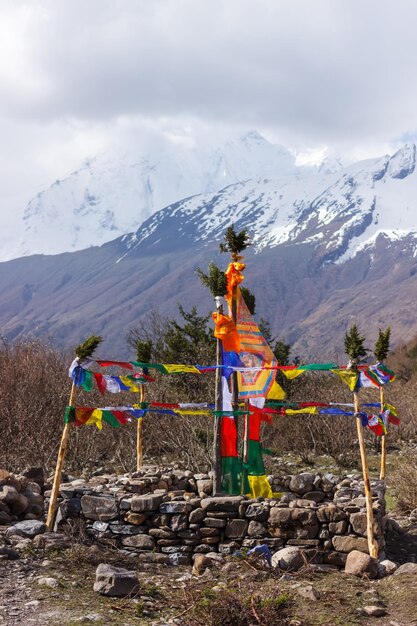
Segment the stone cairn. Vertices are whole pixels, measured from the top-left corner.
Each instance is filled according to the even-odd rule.
[[[137,553],[139,561],[172,564],[190,564],[197,554],[218,553],[226,555],[264,544],[274,553],[285,547],[301,548],[307,561],[323,568],[334,569],[344,567],[348,553],[354,550],[368,552],[366,533],[366,507],[361,476],[353,475],[343,478],[331,474],[311,473],[269,477],[272,489],[278,496],[272,499],[252,499],[242,496],[211,497],[212,481],[210,476],[177,469],[148,466],[136,473],[119,476],[97,472],[90,480],[68,478],[61,486],[57,520],[60,527],[73,518],[82,518],[85,522],[86,532],[94,539],[111,543],[126,553]],[[375,522],[374,532],[379,544],[380,555],[384,553],[384,529],[385,523],[384,482],[375,480],[372,484]],[[50,492],[45,491],[46,507]]]

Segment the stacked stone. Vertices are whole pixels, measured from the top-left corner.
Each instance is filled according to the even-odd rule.
[[[61,486],[61,513],[64,518],[81,516],[86,520],[87,532],[94,537],[113,542],[121,549],[138,553],[138,560],[177,564],[190,563],[193,554],[211,553],[230,554],[238,550],[264,544],[274,552],[285,546],[302,548],[308,560],[334,567],[344,567],[347,553],[353,550],[367,551],[366,528],[366,509],[360,479],[355,476],[341,480],[330,474],[303,473],[298,475],[270,478],[274,491],[280,491],[276,498],[252,500],[243,496],[210,497],[211,481],[208,475],[199,475],[172,469],[161,471],[150,468],[144,472],[117,478],[113,476],[97,476],[89,481],[74,480]],[[373,486],[375,501],[375,534],[383,548],[383,485],[377,481]]]
[[[28,471],[22,475],[15,475],[10,473],[5,470],[0,470],[0,525],[9,525],[16,522],[24,520],[35,520],[43,516],[44,499],[42,495],[42,488],[43,474],[39,472]],[[36,483],[33,478],[37,479]]]

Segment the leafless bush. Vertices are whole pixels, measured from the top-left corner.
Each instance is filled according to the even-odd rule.
[[[3,346],[0,352],[0,422],[1,426],[0,447],[0,465],[11,470],[19,470],[25,464],[49,466],[56,452],[56,435],[59,431],[66,402],[68,383],[65,373],[67,368],[67,361],[62,353],[36,341],[27,341]]]
[[[39,341],[24,341],[11,344],[3,344],[0,349],[0,467],[17,472],[29,465],[41,466],[50,473],[54,468],[63,427],[63,416],[69,400],[71,382],[68,376],[68,368],[73,355],[55,349]],[[150,412],[144,420],[144,455],[159,460],[175,460],[195,469],[210,466],[212,445],[211,418],[206,416],[172,416]],[[71,472],[91,472],[99,465],[110,465],[126,471],[136,470],[136,420],[132,423],[117,429],[104,425],[101,432],[94,426],[72,428],[64,470]],[[212,391],[212,376],[186,376],[179,378],[156,375],[156,382],[146,387],[146,400],[172,403],[182,401],[205,401]],[[112,405],[131,405],[139,400],[138,395],[124,394],[103,397],[96,391],[88,393],[82,390],[76,390],[76,406],[97,407]]]
[[[50,473],[54,468],[63,426],[63,417],[71,389],[68,367],[73,355],[56,349],[39,341],[23,341],[10,344],[0,344],[0,466],[18,472],[28,465],[41,465]],[[262,432],[262,444],[276,453],[292,452],[298,454],[307,462],[313,462],[321,455],[331,455],[339,465],[350,466],[358,461],[358,449],[355,417],[317,415],[276,416],[271,425],[264,425]],[[144,458],[160,462],[179,462],[193,469],[203,471],[211,468],[213,420],[210,416],[168,415],[149,411],[144,420]],[[117,429],[104,425],[101,432],[94,426],[84,426],[78,429],[72,429],[65,467],[67,472],[93,471],[100,464],[128,471],[136,469],[136,421]],[[214,374],[166,376],[152,371],[156,381],[146,386],[144,400],[170,403],[214,401]],[[341,402],[353,403],[352,392],[332,374],[311,372],[287,383],[288,399],[296,401]],[[390,425],[388,436],[388,446],[398,445],[398,441],[406,442],[417,440],[417,418],[415,406],[417,384],[412,377],[408,382],[396,381],[385,389],[386,400],[397,407],[401,422],[400,428]],[[102,396],[96,391],[88,393],[77,389],[76,406],[99,406],[131,404],[139,400],[138,395],[124,394]],[[377,389],[361,391],[361,402],[379,402],[379,393]],[[367,447],[377,449],[378,439],[368,431],[366,437]],[[202,365],[212,361],[202,347],[200,355]],[[243,420],[240,420],[240,436],[243,431]]]
[[[391,483],[393,486],[394,493],[398,503],[398,507],[404,511],[409,512],[417,508],[417,450],[409,450],[398,458],[393,474]]]

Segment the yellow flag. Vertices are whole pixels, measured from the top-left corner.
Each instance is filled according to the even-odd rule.
[[[200,370],[196,368],[197,367],[191,365],[173,364],[163,364],[163,366],[168,373],[190,373],[201,374]]]
[[[123,384],[128,387],[130,391],[134,392],[138,392],[140,391],[140,387],[132,381],[129,377],[130,376],[120,376],[120,379]]]
[[[285,412],[287,415],[308,413],[309,414],[316,414],[317,412],[317,407],[313,406],[315,407],[307,407],[299,409],[285,409]]]
[[[261,497],[272,498],[272,490],[269,482],[266,475],[254,476],[256,475],[248,475],[248,479],[250,487],[250,492],[249,496],[253,498]]]
[[[384,410],[389,410],[392,415],[396,416],[398,415],[398,411],[396,407],[387,403],[385,403],[384,406]]]
[[[285,392],[279,384],[275,381],[274,381],[270,390],[268,394],[267,399],[272,400],[281,400],[285,399],[286,395]]]
[[[86,425],[96,425],[96,427],[100,430],[102,430],[102,410],[98,409],[95,409],[89,418],[86,423]]]
[[[292,380],[294,379],[303,373],[304,373],[305,370],[294,369],[292,370],[281,370],[284,375],[285,375],[287,379]]]
[[[346,370],[334,369],[330,370],[337,375],[341,380],[343,382],[348,385],[349,389],[354,392],[359,376],[359,372],[352,370]]]

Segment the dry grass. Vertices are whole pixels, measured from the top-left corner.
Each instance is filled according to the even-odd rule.
[[[393,494],[396,500],[398,508],[407,513],[417,508],[417,450],[409,450],[398,457],[391,480]]]

